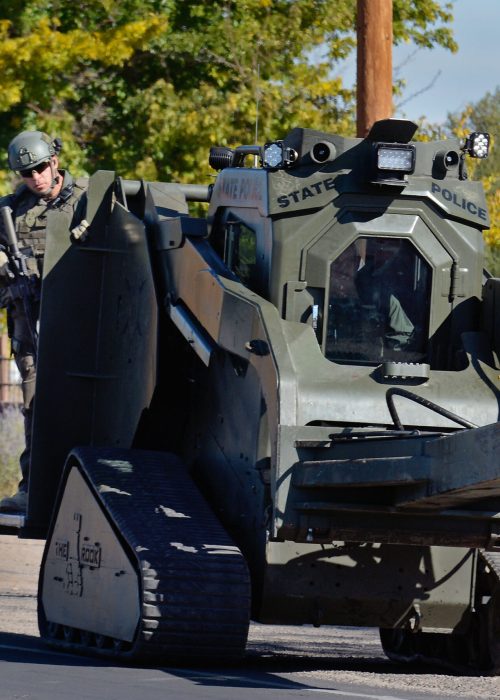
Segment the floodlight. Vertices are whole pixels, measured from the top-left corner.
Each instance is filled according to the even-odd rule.
[[[490,139],[490,135],[488,133],[480,132],[473,132],[466,138],[464,149],[471,157],[478,158],[484,158],[488,157]]]
[[[415,162],[415,148],[413,145],[395,144],[382,144],[380,143],[376,145],[377,151],[377,167],[379,170],[397,172],[408,173],[413,171]]]

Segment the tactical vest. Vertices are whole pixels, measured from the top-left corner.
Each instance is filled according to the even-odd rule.
[[[66,214],[68,218],[68,229],[71,228],[79,200],[87,187],[87,178],[81,178],[74,182],[68,171],[59,171],[63,176],[63,184],[59,195],[53,200],[46,201],[30,191],[24,184],[13,195],[0,199],[0,206],[7,204],[12,208],[14,221],[20,249],[25,249],[25,254],[42,259],[45,251],[47,216],[49,211],[56,210]]]

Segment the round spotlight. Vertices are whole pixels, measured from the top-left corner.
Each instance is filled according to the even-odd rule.
[[[209,160],[209,165],[214,169],[220,171],[228,167],[231,167],[233,163],[234,153],[233,149],[221,146],[210,147]]]
[[[336,151],[335,147],[332,143],[324,141],[325,142],[319,142],[314,145],[310,151],[310,156],[313,161],[314,162],[319,164],[333,161],[336,156]]]
[[[452,151],[441,151],[436,154],[435,159],[435,163],[438,169],[443,173],[454,168],[458,165],[460,158],[459,153],[456,151],[450,150]]]

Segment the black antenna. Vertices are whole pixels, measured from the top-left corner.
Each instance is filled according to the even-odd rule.
[[[259,86],[260,82],[260,64],[258,61],[257,66],[257,77],[255,95],[256,107],[255,130],[255,144],[258,144],[259,118],[259,110],[260,88]],[[254,155],[254,167],[257,167],[258,163],[258,157]]]
[[[255,133],[255,143],[258,143],[259,115],[259,105],[260,91],[259,87],[260,79],[260,63],[257,63],[257,79],[255,95],[256,107]]]

